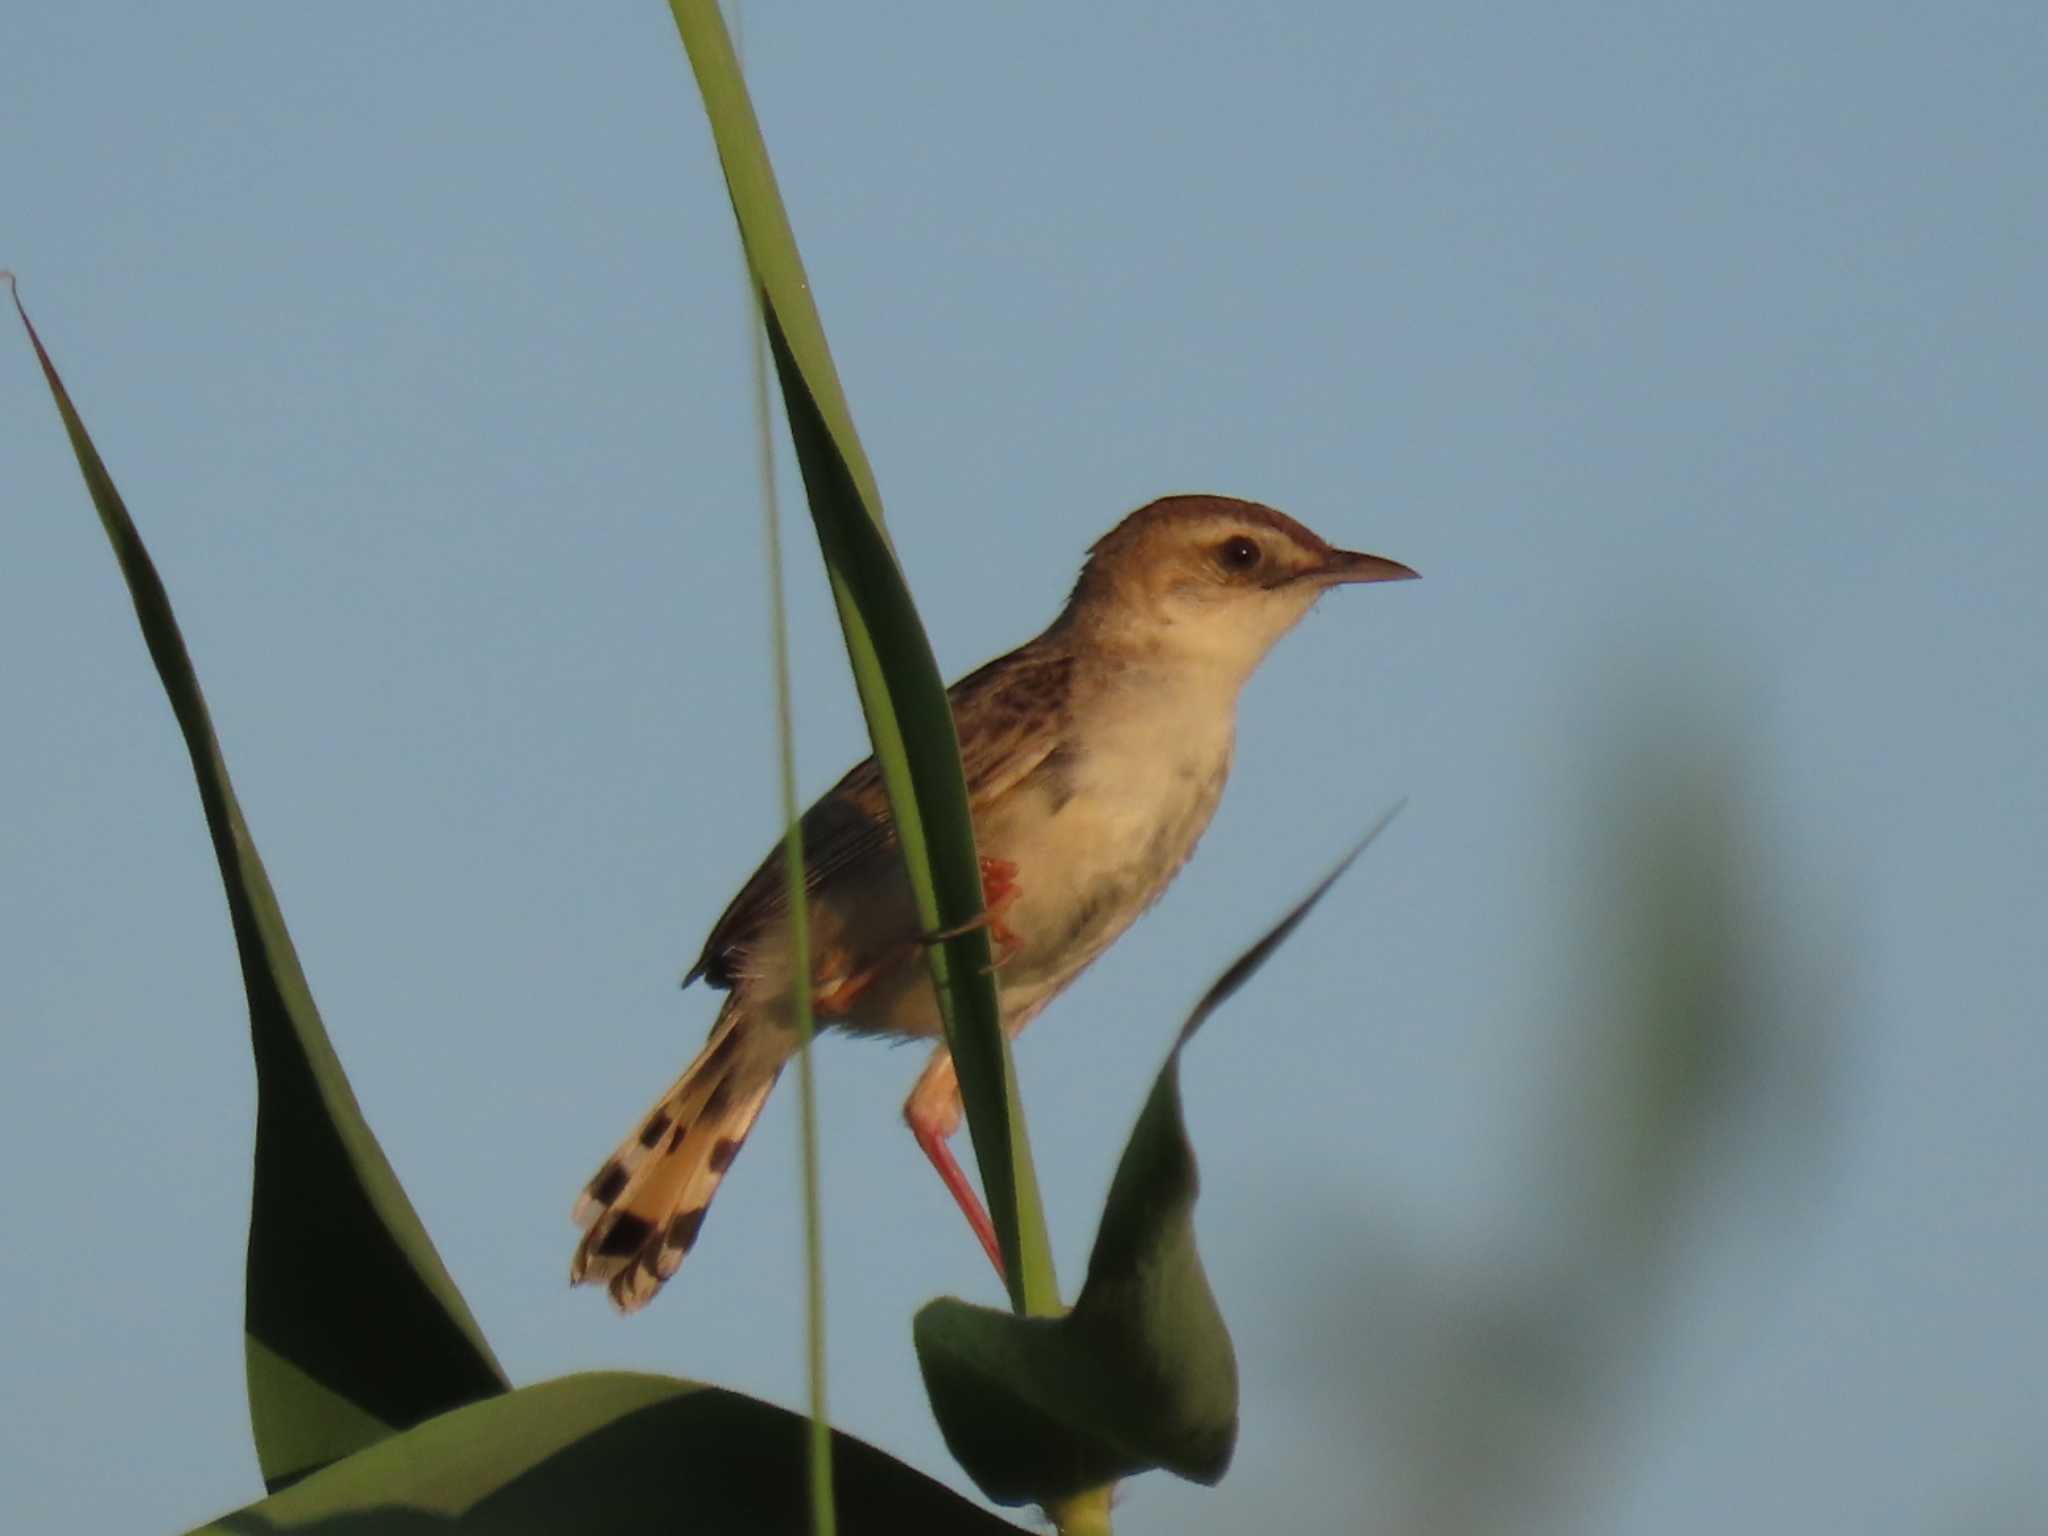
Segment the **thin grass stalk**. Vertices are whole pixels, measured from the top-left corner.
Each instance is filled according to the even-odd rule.
[[[799,1038],[798,1069],[801,1185],[804,1244],[807,1373],[809,1385],[811,1498],[815,1536],[832,1536],[837,1527],[831,1484],[831,1450],[826,1379],[826,1335],[819,1150],[813,1045],[815,1030],[809,990],[800,986],[794,990],[794,1014]],[[778,497],[769,429],[765,342],[757,327],[753,349],[757,412],[759,416],[765,547],[770,586],[781,798],[786,831],[784,842],[792,973],[800,977],[810,975],[810,952],[803,849],[795,769],[793,711]]]
[[[791,966],[793,975],[808,976],[810,952],[800,805],[795,768],[794,728],[786,594],[766,334],[755,288],[748,282],[749,347],[769,599],[786,880],[789,892]],[[837,1536],[828,1401],[820,1162],[817,1131],[813,1012],[808,989],[798,988],[794,1011],[799,1039],[798,1081],[801,1203],[804,1235],[806,1373],[809,1393],[809,1492],[814,1536]],[[736,51],[744,64],[743,7],[734,5]]]
[[[810,948],[800,805],[796,778],[788,622],[765,327],[749,283],[750,353],[765,557],[768,580],[781,803],[786,832],[783,843],[788,902],[791,974],[802,978],[810,974]],[[792,991],[798,1038],[800,1177],[804,1243],[806,1367],[809,1390],[809,1488],[814,1536],[835,1536],[837,1525],[831,1473],[831,1441],[828,1412],[824,1273],[814,1053],[815,1026],[809,989],[800,985]]]

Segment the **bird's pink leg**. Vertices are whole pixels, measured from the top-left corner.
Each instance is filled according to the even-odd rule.
[[[949,1149],[949,1138],[959,1128],[963,1115],[957,1081],[950,1055],[941,1047],[919,1080],[905,1106],[905,1119],[916,1140],[965,1217],[1000,1280],[1006,1279],[1006,1270],[992,1222],[978,1193]],[[982,855],[980,861],[985,913],[971,925],[931,936],[934,943],[984,925],[996,950],[995,963],[999,966],[1023,941],[1002,921],[1001,914],[1021,893],[1016,881],[1018,866],[1012,861]]]
[[[920,1124],[913,1119],[910,1124],[913,1135],[958,1205],[993,1266],[999,1280],[1006,1280],[1006,1271],[992,1222],[974,1188],[950,1150],[947,1138],[938,1128]]]
[[[941,1046],[934,1054],[905,1104],[904,1116],[910,1130],[962,1212],[1001,1280],[1007,1275],[993,1226],[978,1194],[950,1150],[948,1141],[962,1123],[963,1113],[954,1066],[949,1053]]]

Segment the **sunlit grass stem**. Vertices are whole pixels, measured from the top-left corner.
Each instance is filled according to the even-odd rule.
[[[804,857],[795,764],[794,731],[787,616],[766,340],[757,303],[749,302],[750,351],[765,557],[768,577],[781,804],[786,831],[783,843],[788,902],[792,975],[804,977],[811,973]],[[815,1027],[808,988],[792,988],[793,1011],[800,1043],[798,1057],[800,1176],[804,1240],[806,1365],[809,1394],[809,1470],[814,1536],[833,1536],[837,1528],[831,1478],[831,1444],[828,1412],[824,1275],[814,1054]]]

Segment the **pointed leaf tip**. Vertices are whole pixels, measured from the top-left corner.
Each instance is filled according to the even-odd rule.
[[[15,288],[13,296],[132,599],[140,629],[186,744],[223,884],[247,992],[258,1088],[254,1192],[247,1259],[247,1380],[259,1463],[273,1488],[456,1404],[503,1392],[507,1380],[368,1126],[321,1022],[278,903],[241,811],[193,664],[158,571]]]
[[[1236,1439],[1238,1376],[1232,1343],[1200,1261],[1192,1222],[1199,1174],[1182,1113],[1178,1073],[1181,1051],[1204,1021],[1258,971],[1400,810],[1398,803],[1274,926],[1225,970],[1189,1015],[1159,1072],[1113,1178],[1084,1287],[1072,1312],[1058,1319],[1019,1318],[949,1298],[929,1303],[915,1319],[914,1338],[929,1399],[950,1450],[985,1494],[998,1502],[1050,1504],[1152,1467],[1211,1484],[1227,1471]]]

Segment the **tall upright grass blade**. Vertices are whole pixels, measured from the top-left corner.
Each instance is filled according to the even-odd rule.
[[[130,593],[141,629],[189,752],[228,902],[248,998],[258,1089],[254,1191],[246,1269],[246,1364],[252,1424],[262,1473],[272,1489],[444,1410],[506,1391],[506,1378],[364,1119],[322,1024],[269,880],[240,810],[195,672],[158,573],[17,293],[15,301]]]
[[[1200,1181],[1183,1120],[1178,1075],[1181,1053],[1205,1021],[1259,971],[1399,810],[1397,806],[1372,829],[1306,897],[1230,966],[1205,994],[1180,1030],[1130,1137],[1110,1189],[1085,1283],[1072,1311],[1059,1319],[1023,1318],[945,1297],[920,1309],[913,1331],[928,1395],[949,1448],[985,1494],[998,1502],[1053,1505],[1140,1471],[1159,1468],[1205,1484],[1219,1480],[1230,1465],[1237,1429],[1237,1373],[1233,1346],[1201,1265],[1191,1219]]]
[[[1050,1316],[1060,1309],[1049,1246],[992,976],[988,935],[974,923],[983,915],[983,895],[955,732],[942,681],[886,535],[874,476],[857,438],[737,61],[714,0],[671,0],[671,9],[699,85],[767,327],[795,446],[861,700],[925,930],[955,934],[928,952],[987,1200],[1003,1254],[1012,1304],[1020,1311]]]

